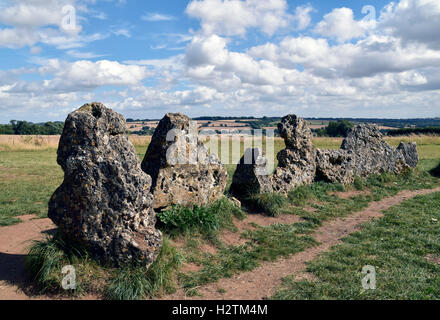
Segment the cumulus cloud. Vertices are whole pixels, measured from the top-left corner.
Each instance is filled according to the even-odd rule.
[[[398,3],[391,2],[381,14],[379,27],[383,28],[394,36],[403,40],[404,44],[416,43],[423,44],[435,49],[440,49],[440,39],[439,35],[440,25],[440,2],[437,0],[402,0]]]
[[[188,15],[201,21],[202,32],[206,35],[210,35],[214,34],[230,36],[244,36],[248,28],[257,28],[268,35],[273,35],[278,29],[287,27],[292,16],[287,13],[287,4],[286,0],[268,0],[264,1],[254,0],[201,0],[203,1],[193,0],[187,5],[186,12]],[[308,12],[304,11],[298,12],[300,19],[299,25],[303,27],[307,20],[306,16]]]
[[[328,37],[333,37],[342,42],[355,38],[359,38],[365,35],[367,29],[370,24],[363,21],[355,21],[354,16],[352,9],[343,7],[345,8],[338,8],[329,13],[324,16],[323,20],[319,22],[315,28],[315,32],[321,35]]]
[[[86,35],[81,34],[82,30],[81,21],[85,19],[79,15],[88,12],[87,6],[79,2],[81,0],[34,0],[22,2],[11,0],[3,2],[0,12],[0,23],[7,26],[0,29],[0,47],[13,48],[19,48],[27,46],[33,46],[39,42],[51,45],[55,45],[58,49],[68,49],[82,46],[86,43],[103,37],[104,36]]]

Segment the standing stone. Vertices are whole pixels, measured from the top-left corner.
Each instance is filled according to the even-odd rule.
[[[169,113],[158,124],[142,163],[142,169],[152,177],[151,191],[154,195],[154,208],[163,209],[172,205],[195,206],[202,206],[210,204],[223,196],[227,181],[227,171],[215,155],[209,155],[206,146],[199,140],[196,123],[186,116],[179,113],[174,114]]]
[[[416,168],[418,164],[419,160],[419,158],[417,148],[417,144],[414,142],[408,144],[401,142],[398,147],[397,150],[398,150],[402,153],[407,164],[412,168]]]
[[[402,153],[389,145],[383,140],[383,136],[376,124],[358,124],[353,127],[344,140],[342,144],[342,150],[346,150],[353,158],[353,168],[355,176],[365,177],[371,174],[378,174],[386,172],[393,172],[397,174],[401,173],[409,168]]]
[[[273,176],[274,184],[274,191],[286,193],[294,189],[298,186],[306,184],[310,184],[314,181],[316,170],[316,149],[313,144],[312,137],[312,133],[305,120],[295,115],[288,115],[282,119],[278,125],[278,129],[282,138],[284,138],[285,142],[287,148],[280,151],[277,156],[278,162],[278,166]]]
[[[156,260],[162,243],[162,233],[155,229],[155,214],[152,207],[153,197],[149,190],[151,183],[151,178],[141,170],[139,161],[135,150],[128,138],[124,117],[99,103],[85,105],[68,116],[59,144],[57,161],[64,171],[64,181],[50,199],[48,216],[58,226],[60,231],[70,240],[85,246],[93,257],[105,263],[116,265],[139,263],[148,266]]]
[[[312,133],[305,120],[294,115],[288,115],[282,119],[278,127],[281,137],[284,138],[287,148],[279,152],[277,156],[278,162],[278,166],[273,174],[267,171],[267,160],[260,149],[248,149],[239,164],[233,178],[233,182],[231,186],[231,193],[241,199],[250,194],[275,192],[286,193],[301,185],[310,184],[314,181],[316,169],[316,151],[312,141]],[[246,161],[246,159],[252,159],[252,161]]]
[[[408,169],[410,165],[417,165],[418,158],[416,144],[402,145],[395,149],[389,145],[383,140],[383,136],[377,125],[371,124],[358,124],[351,129],[342,144],[341,150],[318,150],[317,157],[317,165],[316,180],[320,180],[347,185],[354,182],[355,176],[365,177],[371,174],[378,174],[386,172],[393,172],[397,174],[401,173]]]
[[[237,197],[239,199],[244,199],[253,194],[268,193],[273,191],[273,187],[272,178],[267,170],[267,159],[264,157],[263,152],[259,147],[254,149],[250,148],[245,151],[245,152],[238,165],[233,177],[233,180],[230,189],[230,193]]]

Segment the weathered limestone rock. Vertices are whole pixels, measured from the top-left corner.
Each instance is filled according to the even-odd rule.
[[[410,167],[416,167],[418,162],[417,147],[415,143],[407,144],[401,143],[397,150],[390,146],[383,140],[383,136],[376,124],[361,124],[354,126],[343,142],[341,149],[337,150],[320,150],[315,148],[312,141],[312,134],[307,125],[306,121],[294,115],[284,117],[278,127],[280,134],[284,139],[287,148],[278,153],[278,166],[272,175],[268,175],[266,167],[267,161],[260,149],[248,149],[239,164],[233,178],[231,193],[241,199],[251,194],[273,192],[287,193],[298,186],[312,183],[316,181],[325,181],[347,185],[354,182],[356,176],[365,177],[371,174],[378,174],[386,172],[402,173]],[[245,161],[246,157],[253,161]]]
[[[272,176],[274,191],[279,192],[286,193],[301,185],[307,184],[311,184],[314,180],[316,169],[316,149],[313,144],[312,139],[312,133],[305,120],[295,115],[288,115],[282,119],[278,126],[281,137],[284,138],[287,148],[279,152],[277,156],[278,162],[278,166],[273,176]]]
[[[373,174],[377,174],[387,172],[393,172],[397,174],[401,173],[409,168],[402,153],[389,145],[383,140],[383,136],[377,125],[371,124],[359,124],[354,126],[342,143],[342,150],[346,150],[353,158],[353,167],[354,175],[364,177]]]
[[[243,199],[252,194],[273,192],[273,187],[272,177],[267,170],[267,160],[264,156],[263,151],[259,148],[253,148],[255,149],[248,148],[245,152],[238,165],[233,177],[233,180],[230,188],[230,192],[239,199]]]
[[[414,142],[408,144],[401,142],[398,147],[397,150],[398,150],[402,153],[407,164],[412,168],[416,168],[418,164],[419,160],[419,158],[417,148],[417,144]]]
[[[215,155],[209,155],[207,149],[199,139],[196,126],[188,117],[179,113],[175,114],[168,113],[160,122],[156,129],[142,163],[142,169],[152,177],[151,191],[154,195],[154,208],[159,209],[167,208],[172,205],[199,206],[210,204],[223,196],[227,181],[227,171]]]
[[[233,178],[230,192],[240,199],[250,194],[276,192],[287,193],[300,185],[313,183],[316,170],[316,151],[312,141],[312,133],[305,120],[294,115],[289,115],[284,117],[278,126],[281,136],[284,138],[287,148],[279,152],[277,156],[278,162],[278,166],[273,174],[267,171],[267,160],[260,149],[250,149],[246,150],[244,157],[241,159]]]
[[[418,158],[416,144],[411,144],[407,145],[403,144],[397,150],[390,146],[383,140],[383,136],[377,125],[371,124],[358,124],[350,131],[344,140],[340,150],[318,150],[317,157],[317,167],[316,180],[322,180],[330,182],[345,184],[351,184],[356,176],[365,177],[371,174],[377,174],[387,172],[401,173],[406,170],[411,166],[417,165]]]
[[[139,263],[149,266],[156,258],[162,245],[162,235],[155,227],[155,214],[152,208],[153,197],[149,190],[151,183],[151,178],[141,170],[136,151],[126,135],[127,131],[124,118],[98,102],[85,105],[68,116],[59,145],[57,161],[64,171],[64,181],[50,199],[48,215],[66,237],[87,247],[92,256],[103,262],[118,265],[130,263]]]
[[[353,156],[344,150],[319,150],[318,148],[316,162],[317,164],[315,180],[319,181],[323,181],[342,184],[346,185],[352,183],[355,177],[353,167]]]

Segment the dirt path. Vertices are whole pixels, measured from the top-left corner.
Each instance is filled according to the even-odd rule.
[[[26,282],[26,278],[24,266],[24,260],[27,250],[32,243],[32,240],[43,240],[49,232],[56,228],[49,219],[37,219],[32,215],[27,215],[19,217],[23,222],[16,225],[4,227],[0,227],[0,300],[44,299],[44,297],[31,297],[24,292],[29,288],[29,283]]]
[[[259,300],[273,295],[281,284],[282,278],[291,275],[296,274],[302,277],[307,277],[310,275],[305,275],[306,263],[313,260],[321,253],[328,250],[333,246],[341,243],[341,239],[355,232],[360,230],[360,225],[373,219],[378,218],[383,216],[382,211],[386,210],[393,206],[397,205],[403,201],[414,197],[440,191],[440,187],[435,189],[412,191],[403,191],[395,196],[384,199],[378,202],[371,203],[369,207],[362,211],[353,214],[347,217],[326,222],[312,235],[321,245],[311,248],[285,259],[281,259],[275,262],[265,262],[258,268],[252,271],[239,274],[232,278],[220,280],[216,283],[197,288],[203,297],[188,297],[184,294],[183,290],[179,290],[176,294],[164,297],[164,299],[176,300],[189,299],[200,300],[198,299],[215,300]],[[219,293],[219,288],[225,290],[225,293]]]
[[[343,219],[339,219],[327,222],[312,235],[322,244],[299,253],[287,259],[282,259],[273,263],[264,263],[258,268],[250,272],[242,273],[230,279],[222,279],[217,283],[198,288],[203,295],[202,299],[242,299],[247,300],[260,299],[271,296],[280,284],[283,277],[294,274],[304,274],[307,262],[316,258],[318,254],[341,242],[342,238],[354,232],[359,230],[359,225],[372,219],[383,216],[380,212],[415,196],[440,191],[440,187],[435,189],[412,191],[404,191],[393,197],[387,198],[379,202],[373,202],[367,209],[353,214]],[[33,240],[42,240],[56,228],[49,219],[35,219],[35,216],[29,216],[17,217],[24,221],[16,225],[5,227],[0,227],[0,300],[50,299],[46,296],[32,296],[30,289],[30,284],[26,279],[24,264],[25,255]],[[200,299],[200,297],[188,298],[181,290],[175,294],[163,298],[166,299]],[[265,217],[252,217],[252,222],[260,224],[267,224]],[[285,223],[294,223],[296,218],[287,217]],[[218,292],[219,287],[227,291],[223,294]],[[97,297],[85,297],[85,299],[94,299]],[[267,219],[273,223],[273,220]]]

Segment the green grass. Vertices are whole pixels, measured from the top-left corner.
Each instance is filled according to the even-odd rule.
[[[104,291],[105,299],[114,300],[138,300],[160,296],[164,294],[175,292],[176,276],[176,272],[183,261],[183,257],[175,248],[171,246],[168,239],[164,238],[160,254],[156,261],[148,268],[136,267],[126,267],[113,273]]]
[[[190,292],[199,286],[209,283],[218,281],[219,279],[230,277],[240,272],[252,270],[259,266],[261,261],[273,261],[282,256],[287,256],[303,250],[312,246],[316,245],[316,241],[307,235],[310,231],[304,224],[286,225],[277,224],[272,226],[256,228],[257,230],[247,232],[242,236],[248,240],[246,244],[235,246],[220,246],[218,253],[213,254],[202,252],[196,249],[186,251],[188,261],[201,266],[201,270],[196,272],[182,273],[179,278],[182,286],[185,290]]]
[[[175,236],[183,234],[200,233],[208,237],[215,237],[222,228],[234,229],[233,218],[245,219],[246,215],[242,210],[234,205],[225,196],[223,198],[208,206],[204,207],[197,207],[191,208],[180,206],[175,206],[168,210],[157,214],[159,223],[158,226],[164,231],[171,235]]]
[[[197,287],[245,271],[253,270],[263,261],[272,261],[316,245],[316,241],[309,235],[325,221],[346,215],[365,208],[368,204],[406,189],[411,190],[433,187],[439,185],[439,180],[427,172],[439,166],[440,144],[435,140],[426,141],[426,145],[419,141],[420,161],[417,169],[400,176],[389,174],[371,176],[367,179],[357,179],[353,186],[347,186],[347,190],[353,189],[364,190],[368,193],[343,200],[332,193],[346,190],[342,185],[321,183],[300,187],[285,196],[267,194],[256,197],[252,202],[259,205],[261,212],[273,217],[282,214],[299,215],[305,221],[290,225],[255,226],[254,230],[242,233],[245,244],[232,246],[225,245],[219,236],[219,231],[225,228],[232,232],[237,232],[232,223],[232,217],[243,217],[244,213],[224,199],[209,207],[190,209],[175,207],[159,216],[160,226],[166,237],[182,236],[185,244],[179,253],[169,244],[164,244],[164,253],[150,269],[126,268],[119,270],[101,266],[92,260],[83,251],[74,252],[63,245],[62,239],[52,238],[37,244],[31,253],[31,271],[39,287],[46,292],[66,293],[60,289],[62,265],[71,264],[77,267],[78,289],[71,294],[96,293],[111,299],[139,299],[173,291],[175,284],[184,287],[188,294],[197,294]],[[17,216],[33,213],[46,218],[48,199],[63,180],[63,172],[56,163],[56,149],[20,151],[0,151],[0,225],[10,225],[18,222]],[[199,266],[199,271],[178,274],[178,284],[174,283],[175,274],[180,272],[178,266],[183,259]],[[336,139],[315,139],[315,144],[322,148],[338,148],[341,141]],[[207,241],[216,248],[216,253],[207,253],[200,248]],[[147,146],[137,145],[136,151],[142,161]],[[236,165],[227,165],[230,185]],[[284,148],[284,144],[277,139],[276,152]]]
[[[88,293],[97,294],[111,300],[137,300],[158,296],[175,291],[176,273],[183,260],[182,256],[175,248],[171,246],[169,241],[165,236],[158,259],[148,268],[137,266],[128,266],[121,268],[116,268],[102,265],[90,258],[86,250],[63,240],[61,235],[57,234],[42,241],[37,241],[32,245],[26,258],[26,267],[40,293],[51,293],[78,296]],[[77,289],[67,291],[63,290],[61,284],[63,276],[60,270],[67,265],[71,265],[75,268]]]
[[[243,200],[242,203],[250,210],[254,212],[261,213],[274,217],[276,217],[285,212],[288,204],[288,200],[287,197],[281,194],[273,193],[263,193],[261,194],[255,194]]]
[[[440,192],[429,195],[416,197],[386,211],[384,218],[364,225],[363,230],[344,239],[344,243],[323,254],[316,260],[309,264],[308,271],[316,277],[316,281],[295,281],[294,276],[285,278],[282,288],[274,295],[273,299],[421,299],[440,299],[440,265],[431,259],[440,259]],[[363,290],[361,284],[361,280],[365,275],[360,272],[365,265],[371,265],[376,267],[376,290]]]
[[[52,194],[61,183],[63,178],[63,172],[56,162],[56,150],[51,149],[43,151],[0,151],[0,226],[10,225],[20,221],[13,217],[30,214],[35,214],[41,217],[47,216],[47,204]]]

